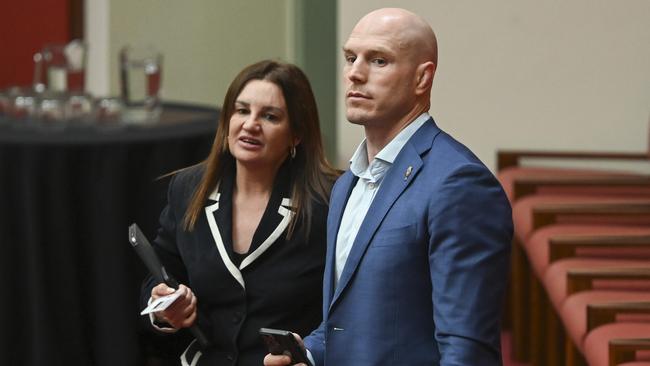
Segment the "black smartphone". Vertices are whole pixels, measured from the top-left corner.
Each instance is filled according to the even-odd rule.
[[[284,330],[265,328],[261,328],[259,331],[263,341],[272,355],[288,355],[291,359],[291,364],[303,363],[309,366],[313,366],[309,360],[303,347],[299,343],[298,341],[291,332]]]

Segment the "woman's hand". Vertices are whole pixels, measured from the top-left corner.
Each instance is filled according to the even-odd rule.
[[[181,284],[177,290],[175,290],[163,283],[161,283],[153,288],[151,294],[152,301],[157,299],[157,298],[171,294],[176,291],[180,292],[180,296],[167,308],[163,311],[155,312],[154,315],[159,321],[165,322],[177,329],[190,327],[195,322],[197,314],[196,307],[197,300],[191,289]]]

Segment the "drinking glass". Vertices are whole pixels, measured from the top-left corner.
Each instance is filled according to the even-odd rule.
[[[95,112],[95,119],[100,123],[116,123],[120,121],[123,113],[124,105],[121,98],[113,97],[106,97],[100,99],[96,101]]]
[[[37,114],[37,95],[31,88],[23,87],[14,87],[9,89],[8,88],[9,102],[9,106],[8,115],[16,119],[25,119],[31,117],[35,117]]]
[[[51,44],[44,47],[41,51],[34,54],[34,61],[35,65],[33,82],[35,91],[42,92],[46,90],[57,91],[84,91],[87,50],[87,46],[81,40],[74,40],[67,44]]]
[[[47,123],[60,122],[64,121],[66,117],[65,114],[65,105],[67,100],[67,96],[64,92],[58,91],[49,91],[49,90],[39,94],[36,104],[36,114],[40,121]]]
[[[162,55],[153,46],[135,46],[127,45],[120,50],[120,80],[121,96],[125,105],[123,119],[128,122],[141,122],[154,121],[158,120],[161,110],[160,96],[162,67]]]
[[[92,95],[85,93],[72,93],[68,95],[65,105],[65,115],[66,119],[78,121],[90,121],[92,116],[93,112],[94,105]]]

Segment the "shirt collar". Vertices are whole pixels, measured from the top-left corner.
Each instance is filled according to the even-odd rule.
[[[350,170],[355,176],[368,179],[372,181],[380,180],[396,158],[399,153],[406,143],[425,122],[431,117],[426,111],[423,113],[399,132],[375,157],[371,165],[368,161],[366,138],[365,138],[357,148],[350,161]]]

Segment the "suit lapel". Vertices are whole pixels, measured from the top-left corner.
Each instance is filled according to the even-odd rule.
[[[273,213],[273,221],[270,225],[266,225],[265,219],[267,215],[265,214],[255,235],[249,253],[244,259],[240,265],[240,269],[243,269],[249,265],[258,258],[273,244],[277,241],[287,228],[292,218],[295,214],[291,208],[291,199],[284,197],[279,206],[275,205],[271,206],[274,210],[277,206],[276,212]],[[261,236],[266,238],[258,245],[256,242],[257,237],[260,237],[257,232],[264,232]],[[262,228],[266,229],[267,227],[273,229],[267,234],[266,230],[258,230]]]
[[[239,267],[233,262],[232,223],[232,197],[234,189],[234,173],[225,176],[210,196],[205,211],[211,233],[220,257],[227,269],[240,285],[245,288],[244,280],[241,271],[257,259],[281,237],[295,214],[291,208],[291,200],[284,196],[289,190],[289,180],[288,167],[284,166],[279,171],[268,205],[254,234],[248,255],[243,259]]]
[[[240,265],[240,270],[245,268],[258,258],[273,244],[277,242],[285,231],[295,213],[292,209],[291,201],[288,197],[290,194],[290,177],[291,175],[290,162],[288,161],[281,166],[276,175],[272,192],[266,208],[253,236],[251,245],[249,249],[249,254],[245,257]]]
[[[399,197],[415,178],[423,166],[421,155],[430,149],[434,137],[440,131],[431,120],[425,123],[411,138],[402,149],[384,178],[378,191],[360,227],[346,262],[337,286],[330,304],[331,309],[348,285],[356,270],[372,239],[387,213]],[[342,208],[339,215],[337,211],[337,232],[343,212]],[[328,230],[328,240],[336,241],[336,233],[332,236]],[[347,199],[343,200],[338,196],[337,202],[343,202],[342,207]]]
[[[219,201],[221,197],[221,193],[218,192],[218,186],[210,196],[208,204],[205,208],[206,217],[215,245],[222,260],[228,271],[243,288],[245,288],[243,277],[239,269],[232,261],[230,255],[232,249],[228,250],[228,248],[224,242],[219,226],[216,219],[216,211],[219,210]]]
[[[326,304],[330,304],[334,293],[335,275],[336,240],[347,200],[358,178],[348,170],[345,174],[340,177],[330,200],[329,215],[327,227],[327,247],[326,262],[324,282],[324,287]]]

